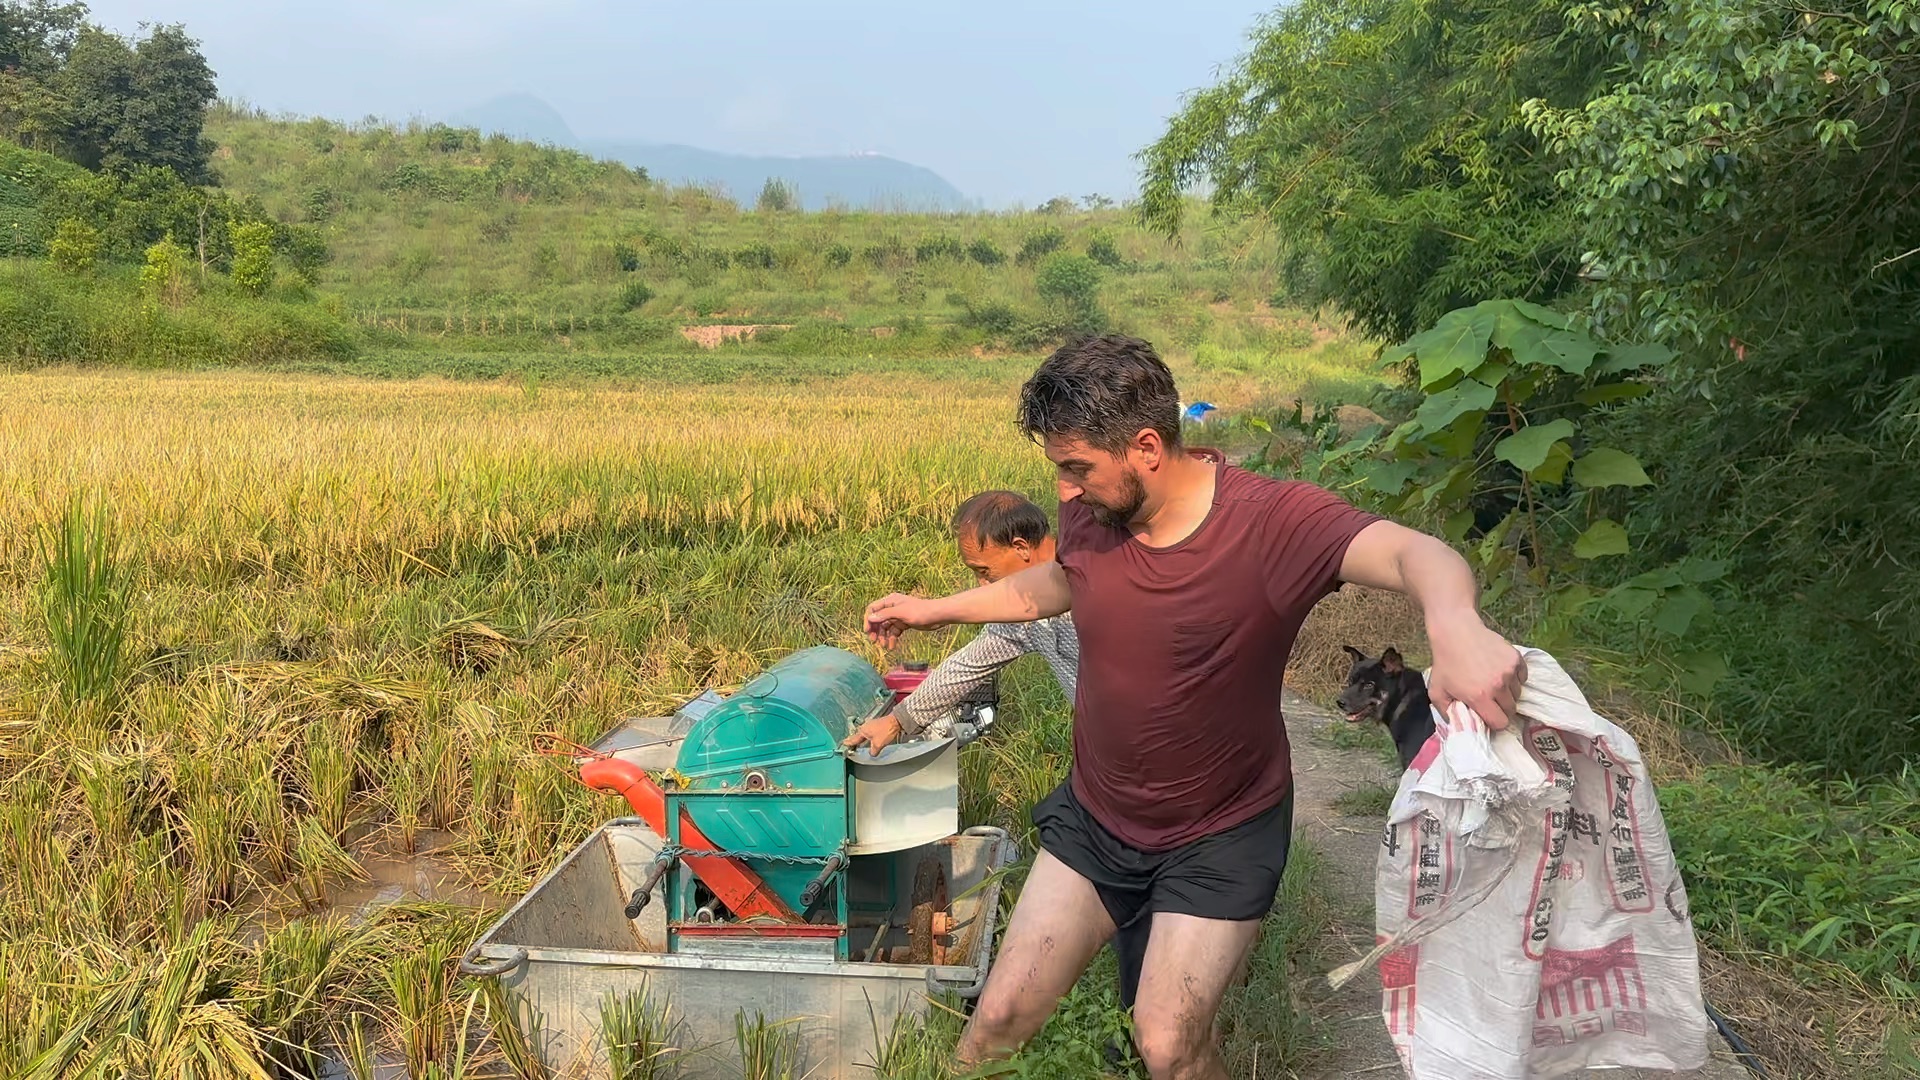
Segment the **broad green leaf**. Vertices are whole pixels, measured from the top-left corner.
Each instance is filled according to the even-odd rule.
[[[1419,469],[1417,463],[1405,461],[1371,463],[1364,471],[1367,487],[1386,495],[1395,495],[1404,489],[1407,483]]]
[[[1651,590],[1656,593],[1683,585],[1685,580],[1674,566],[1668,566],[1642,573],[1622,584],[1619,588],[1638,588]]]
[[[1730,669],[1724,657],[1716,651],[1701,650],[1683,654],[1677,658],[1683,666],[1677,680],[1683,689],[1703,697],[1711,693],[1714,686],[1730,674]]]
[[[1433,328],[1411,339],[1405,346],[1418,356],[1422,389],[1434,387],[1448,375],[1472,370],[1484,363],[1495,320],[1494,312],[1481,307],[1454,310],[1442,317]]]
[[[1592,366],[1599,349],[1598,344],[1585,334],[1575,331],[1553,331],[1542,340],[1543,354],[1538,362],[1548,364],[1575,375],[1587,372]]]
[[[1546,460],[1551,448],[1556,441],[1572,437],[1576,430],[1572,422],[1563,418],[1543,424],[1530,425],[1496,444],[1494,452],[1496,458],[1508,462],[1524,472],[1539,468]]]
[[[1568,468],[1573,459],[1572,450],[1565,441],[1556,441],[1550,448],[1546,459],[1540,466],[1528,471],[1527,475],[1538,482],[1550,485],[1558,485],[1562,483]]]
[[[1422,431],[1422,426],[1417,420],[1408,420],[1396,427],[1387,437],[1383,444],[1384,449],[1393,450],[1398,448],[1409,440],[1417,438]]]
[[[1576,397],[1579,402],[1586,405],[1593,406],[1641,397],[1651,392],[1652,388],[1644,383],[1627,382],[1590,387],[1579,392]]]
[[[1550,365],[1575,374],[1587,371],[1599,347],[1585,333],[1573,328],[1566,317],[1541,306],[1523,301],[1506,301],[1496,309],[1496,325],[1490,340],[1492,345],[1508,350],[1516,363],[1524,365]]]
[[[1463,509],[1455,512],[1447,517],[1442,526],[1442,535],[1451,543],[1458,544],[1464,540],[1475,519],[1475,512],[1470,509]]]
[[[1645,344],[1610,345],[1605,348],[1605,358],[1592,369],[1596,377],[1662,366],[1677,355],[1674,350],[1662,345],[1649,343]]]
[[[1712,600],[1696,586],[1688,585],[1667,594],[1652,617],[1652,623],[1655,628],[1674,637],[1683,636],[1696,617],[1712,609]]]
[[[1541,305],[1527,301],[1515,299],[1510,302],[1513,309],[1535,322],[1554,329],[1565,330],[1573,330],[1573,323],[1570,317]]]
[[[1428,436],[1424,443],[1442,458],[1464,460],[1476,458],[1474,448],[1481,435],[1488,414],[1483,411],[1475,410],[1464,413],[1457,417],[1441,432]]]
[[[1470,379],[1465,379],[1451,389],[1427,398],[1416,412],[1415,420],[1425,433],[1436,433],[1445,428],[1463,413],[1487,410],[1495,402],[1496,392],[1494,388]]]
[[[1630,547],[1625,529],[1617,522],[1607,519],[1598,520],[1576,539],[1573,551],[1576,558],[1591,559],[1629,553]]]
[[[1422,505],[1430,507],[1437,500],[1451,503],[1463,499],[1471,489],[1475,470],[1472,462],[1461,462],[1439,479],[1419,489],[1422,499]]]
[[[1639,618],[1660,598],[1660,592],[1655,589],[1640,587],[1628,583],[1611,589],[1602,600],[1605,604],[1629,619]]]
[[[1256,416],[1248,419],[1249,426],[1264,433],[1271,433],[1272,429],[1270,423],[1263,418]]]
[[[1611,486],[1644,486],[1651,483],[1637,459],[1632,455],[1616,449],[1602,447],[1590,451],[1572,465],[1573,480],[1585,488],[1596,488]]]
[[[1490,605],[1495,603],[1505,595],[1512,587],[1512,579],[1505,577],[1497,577],[1490,584],[1483,599],[1483,603]]]
[[[1485,384],[1497,387],[1508,376],[1512,369],[1511,363],[1504,360],[1490,360],[1468,373],[1468,377]]]
[[[1691,583],[1704,583],[1722,578],[1730,567],[1730,563],[1725,560],[1687,558],[1677,565],[1675,569],[1680,578]]]
[[[1590,586],[1580,583],[1572,583],[1555,590],[1548,596],[1545,616],[1550,619],[1569,619],[1576,616],[1594,601],[1598,595],[1596,590]]]

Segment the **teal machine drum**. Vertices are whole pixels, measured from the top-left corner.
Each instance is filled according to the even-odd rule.
[[[735,911],[731,920],[713,907],[716,896],[681,859],[667,875],[669,946],[676,951],[701,938],[711,951],[750,941],[761,952],[770,938],[787,938],[787,952],[809,952],[808,943],[832,942],[836,959],[848,958],[847,935],[813,928],[849,926],[848,888],[839,887],[856,846],[853,793],[859,769],[839,746],[850,729],[887,711],[894,694],[871,665],[848,651],[822,645],[791,654],[694,722],[678,749],[674,781],[665,788],[668,851],[688,849],[686,820],[713,846],[701,850],[739,860],[804,921],[803,929],[756,911]],[[957,803],[949,820],[940,823],[946,835],[958,831]],[[929,760],[929,780],[940,781],[940,764]]]

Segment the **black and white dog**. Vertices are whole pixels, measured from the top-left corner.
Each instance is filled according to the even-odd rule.
[[[1434,731],[1433,715],[1426,685],[1419,672],[1408,669],[1396,648],[1390,646],[1376,659],[1351,646],[1342,646],[1353,659],[1346,686],[1335,701],[1351,723],[1378,721],[1386,726],[1395,744],[1402,768],[1409,767]]]

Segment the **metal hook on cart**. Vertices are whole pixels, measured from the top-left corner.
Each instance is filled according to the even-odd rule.
[[[458,967],[461,972],[468,975],[486,977],[503,975],[526,962],[528,958],[528,951],[523,947],[514,945],[506,958],[488,958],[483,960],[480,955],[481,944],[477,942],[461,956]]]

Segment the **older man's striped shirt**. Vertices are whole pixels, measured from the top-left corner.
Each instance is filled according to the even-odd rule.
[[[975,638],[934,668],[918,688],[897,706],[894,714],[907,738],[917,738],[929,725],[957,706],[968,694],[998,671],[1022,656],[1032,652],[1044,656],[1069,702],[1074,699],[1079,661],[1079,642],[1070,612],[1030,622],[986,624]]]

